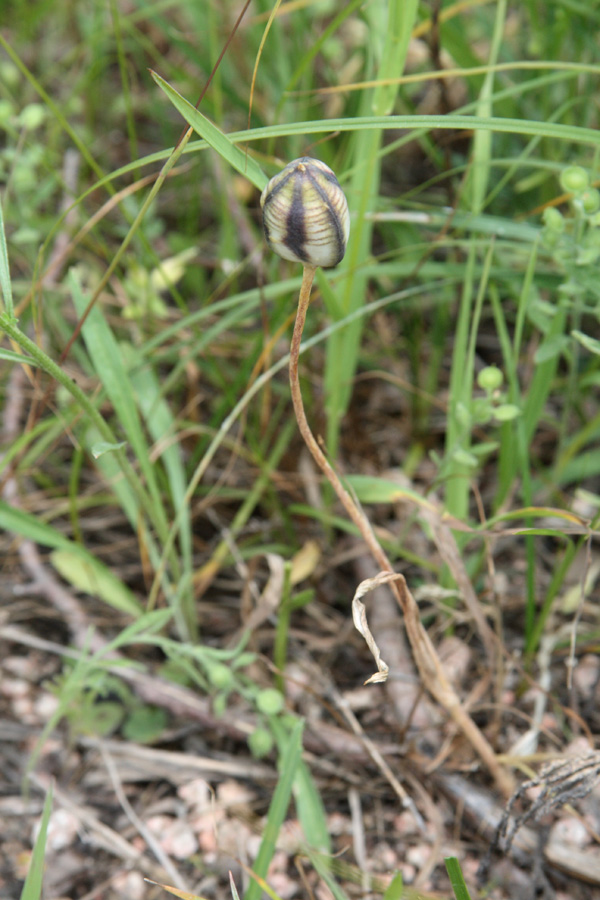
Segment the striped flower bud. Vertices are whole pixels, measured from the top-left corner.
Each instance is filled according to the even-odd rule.
[[[339,264],[345,253],[350,227],[349,213],[346,198],[332,170],[321,161],[306,156],[293,161],[269,181],[262,193],[261,200],[265,237],[270,248],[284,259],[299,262],[306,266],[330,268]]]

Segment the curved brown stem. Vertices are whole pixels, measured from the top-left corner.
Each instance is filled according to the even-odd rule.
[[[513,792],[514,786],[512,777],[499,763],[489,742],[461,704],[460,699],[448,680],[439,660],[437,653],[420,619],[418,607],[403,577],[389,583],[404,616],[406,632],[410,642],[417,669],[425,687],[450,716],[472,745],[489,770],[501,792],[508,798]],[[381,571],[393,573],[392,565],[380,544],[366,516],[345,488],[321,449],[310,428],[305,413],[298,376],[299,351],[316,268],[306,266],[304,270],[290,352],[289,372],[292,401],[300,432],[315,461],[330,483],[348,515],[359,531]]]

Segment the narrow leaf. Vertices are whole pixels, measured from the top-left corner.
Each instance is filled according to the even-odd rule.
[[[116,451],[122,449],[126,446],[126,442],[111,443],[103,441],[95,442],[91,449],[91,453],[95,460],[107,453]]]
[[[30,864],[21,894],[20,900],[39,900],[42,893],[42,882],[43,878],[45,849],[48,825],[52,806],[53,790],[52,783],[46,796],[38,834],[35,843]]]
[[[219,155],[235,169],[250,180],[261,192],[268,180],[266,175],[255,160],[230,141],[228,137],[213,123],[182,96],[160,76],[156,72],[151,71],[152,77],[186,121]]]
[[[449,857],[445,859],[445,864],[456,900],[471,900],[471,898],[465,882],[459,862],[456,857]]]
[[[285,818],[289,804],[297,768],[301,758],[303,722],[299,720],[295,725],[288,739],[280,758],[279,768],[280,776],[271,802],[260,848],[253,867],[253,873],[260,879],[264,879],[275,850],[277,839]],[[244,896],[244,900],[259,900],[261,893],[261,885],[253,878]]]
[[[79,553],[68,550],[55,550],[50,557],[51,562],[56,571],[75,588],[91,595],[96,596],[115,609],[137,617],[141,613],[141,608],[133,595],[126,586],[101,563],[90,555],[86,560]]]
[[[4,298],[5,309],[8,316],[12,319],[14,318],[14,310],[12,293],[12,289],[6,240],[2,207],[0,202],[0,289]]]
[[[36,366],[37,362],[32,358],[20,353],[6,349],[0,349],[0,358],[7,361],[22,364],[26,364]]]

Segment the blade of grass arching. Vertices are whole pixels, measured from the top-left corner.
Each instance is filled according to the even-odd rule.
[[[469,102],[456,113],[443,116],[435,115],[402,115],[383,117],[370,116],[312,120],[300,123],[294,122],[259,127],[248,130],[232,132],[225,136],[234,145],[274,139],[332,132],[344,132],[368,130],[403,130],[407,132],[404,137],[379,150],[378,156],[382,158],[428,131],[448,129],[457,131],[487,129],[497,133],[542,137],[600,148],[600,134],[595,129],[553,122],[503,117],[478,118],[469,114],[477,105]],[[160,174],[156,185],[137,218],[141,219],[162,183],[180,155],[187,155],[208,149],[210,143],[204,139],[192,142],[184,141],[178,146],[175,158],[171,159],[176,150],[170,148],[155,152],[123,166],[102,177],[80,194],[71,206],[77,206],[101,187],[136,170],[142,166],[168,162],[168,166]],[[493,92],[494,101],[541,91],[546,86],[576,77],[577,72],[561,72]],[[66,210],[56,221],[44,244],[49,244],[61,226]],[[266,183],[266,175],[260,183]]]
[[[164,398],[161,386],[149,363],[143,364],[138,352],[132,347],[127,347],[127,364],[132,387],[147,429],[155,443],[165,442],[160,457],[166,470],[174,513],[179,525],[182,572],[180,576],[180,589],[177,596],[175,616],[181,634],[186,634],[194,641],[197,636],[197,625],[192,584],[193,565],[192,560],[192,533],[188,506],[186,514],[178,515],[185,503],[186,474],[179,444],[172,441],[176,431],[176,424],[169,406]]]
[[[20,900],[40,900],[42,892],[45,850],[48,826],[53,802],[53,782],[51,782],[47,792],[38,831],[24,884],[20,896]]]
[[[99,308],[93,307],[83,325],[82,331],[88,352],[98,378],[112,405],[118,421],[133,451],[145,481],[150,500],[146,505],[149,516],[159,538],[164,540],[168,531],[167,520],[153,466],[150,461],[148,445],[141,424],[135,399],[121,351],[111,329]],[[83,293],[76,272],[71,270],[68,281],[77,313],[81,317],[89,305]]]
[[[2,295],[4,303],[4,312],[9,318],[14,319],[14,310],[8,253],[7,247],[1,198],[0,199],[0,291]]]
[[[365,302],[367,282],[362,269],[371,252],[373,225],[366,213],[374,208],[379,189],[381,161],[379,155],[383,130],[356,133],[353,143],[352,162],[355,168],[348,194],[352,225],[346,255],[340,267],[342,274],[350,275],[342,285],[339,303],[342,316],[350,314]],[[378,4],[366,9],[374,18],[370,23],[373,35],[379,39],[382,46],[377,78],[381,83],[372,91],[365,92],[362,98],[361,108],[364,113],[371,110],[385,121],[391,112],[399,89],[397,84],[384,83],[401,75],[405,65],[408,46],[418,7],[418,0],[392,0],[388,5]],[[327,420],[327,446],[329,454],[336,458],[340,424],[349,403],[362,333],[362,322],[359,318],[355,323],[336,335],[328,342],[324,376]]]
[[[473,117],[466,115],[476,108],[477,103],[467,103],[452,114],[454,125],[448,123],[448,117],[438,118],[439,124],[426,124],[427,116],[406,116],[388,117],[386,126],[406,130],[419,123],[417,130],[409,130],[403,138],[388,144],[378,152],[381,159],[433,128],[473,129]],[[493,120],[492,130],[517,134],[555,137],[560,140],[599,145],[598,134],[592,129],[576,128],[576,135],[568,131],[575,126],[556,124],[550,119],[545,123],[534,120],[504,118]],[[77,207],[89,196],[108,183],[136,171],[141,167],[165,162],[174,152],[172,147],[147,155],[110,172],[82,192],[71,206]],[[573,71],[561,72],[532,79],[494,92],[492,98],[494,102],[538,92],[551,85],[576,78],[579,73],[579,67]],[[300,130],[298,124],[285,123],[231,133],[226,136],[233,144],[244,143],[297,135]],[[350,117],[346,119],[319,120],[302,124],[307,134],[327,130],[337,122],[336,131],[354,131],[352,122],[356,122],[356,129],[363,127],[364,123]],[[196,140],[178,148],[184,156],[208,149],[210,145],[204,140]],[[50,246],[68,210],[64,211],[56,220],[42,247]],[[538,164],[560,168],[559,164],[537,160]],[[552,126],[551,133],[545,130],[546,123]],[[458,121],[457,116],[462,116],[462,125]],[[484,73],[488,67],[480,67]]]
[[[253,866],[253,872],[262,879],[266,877],[269,865],[275,852],[276,842],[287,812],[292,794],[292,789],[298,766],[301,760],[303,723],[300,719],[295,724],[279,757],[279,767],[280,776],[271,801],[259,851]],[[253,879],[250,883],[244,895],[244,900],[260,900],[261,894],[261,886]]]
[[[353,118],[339,118],[312,120],[304,122],[291,122],[280,125],[265,126],[241,132],[234,132],[226,137],[234,145],[238,142],[249,142],[280,137],[288,137],[339,132],[380,131],[410,129],[410,135],[403,140],[413,140],[421,129],[472,131],[489,130],[493,132],[527,136],[541,135],[551,139],[596,147],[600,146],[600,133],[594,129],[566,124],[505,117],[454,114],[442,115],[430,114],[375,116],[366,114]],[[520,85],[518,91],[515,87],[498,95],[512,95],[526,92],[527,85]]]
[[[238,147],[215,125],[155,72],[151,71],[153,79],[190,126],[227,162],[235,169],[250,180],[261,192],[268,181],[267,177],[254,158],[245,153]]]
[[[456,447],[468,451],[470,444],[470,429],[465,429],[461,411],[470,409],[473,383],[473,366],[466,356],[469,325],[472,318],[474,275],[477,252],[475,245],[471,243],[465,269],[465,281],[462,293],[454,343],[449,394],[449,409],[446,440],[446,452],[451,454]],[[475,215],[482,214],[489,177],[492,146],[492,135],[490,131],[476,131],[473,141],[472,165],[467,177],[463,196],[465,205]],[[466,521],[469,501],[469,471],[459,460],[452,460],[449,467],[445,491],[445,504],[449,512],[462,521]],[[494,29],[488,63],[493,66],[497,61],[502,39],[506,14],[506,0],[498,0]],[[494,71],[488,71],[483,81],[475,116],[485,118],[491,116],[494,79]]]

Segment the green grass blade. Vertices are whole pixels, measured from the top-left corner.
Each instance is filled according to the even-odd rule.
[[[471,898],[465,882],[459,862],[456,857],[445,858],[445,864],[456,900],[471,900]]]
[[[118,61],[121,78],[121,90],[126,116],[127,130],[129,141],[131,158],[135,161],[138,157],[138,146],[135,121],[135,111],[130,86],[128,70],[128,61],[124,45],[121,23],[121,12],[116,0],[110,0],[110,9]],[[140,174],[139,169],[134,177],[139,178]]]
[[[236,170],[246,177],[261,191],[269,180],[254,158],[245,153],[238,147],[215,125],[155,72],[150,72],[153,78],[185,120],[216,152]]]
[[[294,726],[281,752],[279,766],[280,776],[270,804],[267,820],[258,854],[253,867],[254,873],[260,878],[264,879],[275,850],[277,838],[282,827],[292,794],[292,789],[301,757],[302,743],[303,721],[298,721]],[[252,880],[244,896],[244,900],[260,900],[262,889],[258,881]]]
[[[0,528],[10,533],[18,534],[40,545],[51,548],[60,555],[55,557],[56,567],[73,585],[90,593],[96,594],[114,608],[133,616],[139,616],[141,607],[127,587],[102,563],[98,560],[81,545],[71,541],[58,531],[35,516],[24,511],[12,507],[4,501],[0,501]]]
[[[0,290],[4,299],[4,309],[6,314],[12,319],[14,318],[14,308],[12,292],[12,286],[9,263],[1,198],[0,200]]]
[[[32,358],[11,350],[4,349],[0,349],[0,359],[13,363],[37,366],[37,362]]]
[[[113,407],[120,425],[130,444],[146,482],[150,497],[147,509],[159,536],[164,539],[168,530],[166,516],[162,503],[154,469],[150,461],[148,444],[142,428],[135,399],[121,351],[112,331],[99,308],[95,306],[90,312],[82,327],[82,332],[88,352],[96,373]],[[88,302],[82,291],[75,271],[71,269],[69,281],[75,307],[80,317],[86,310]]]
[[[197,634],[197,626],[192,586],[192,533],[189,513],[189,509],[179,517],[177,513],[185,507],[185,496],[187,480],[180,445],[168,439],[176,433],[176,424],[168,404],[162,395],[161,388],[155,373],[151,366],[143,362],[138,352],[132,347],[127,347],[127,353],[131,384],[148,432],[156,443],[162,441],[166,442],[160,458],[164,466],[168,481],[173,509],[179,525],[179,534],[182,568],[182,580],[187,586],[176,602],[176,616],[180,627],[193,639]]]
[[[381,163],[380,150],[384,129],[398,91],[398,84],[383,83],[401,76],[404,67],[409,39],[416,17],[418,3],[414,0],[393,0],[386,8],[387,13],[380,20],[377,8],[371,7],[372,26],[382,47],[382,56],[377,75],[379,83],[372,92],[365,92],[362,101],[362,111],[374,110],[382,124],[381,128],[366,132],[358,131],[354,138],[352,156],[353,176],[347,192],[352,224],[347,252],[340,269],[347,277],[340,290],[339,305],[342,317],[357,309],[365,302],[367,279],[362,270],[372,251],[373,222],[366,214],[375,207],[379,189]],[[351,397],[354,374],[356,370],[363,323],[360,319],[328,341],[325,371],[325,383],[327,422],[327,448],[332,457],[336,458],[340,425]]]
[[[141,607],[130,590],[103,564],[90,554],[87,559],[82,558],[82,554],[61,548],[53,551],[50,557],[51,564],[64,580],[71,584],[75,589],[96,596],[117,611],[136,617],[142,612]]]
[[[45,849],[48,825],[52,807],[53,797],[53,786],[51,782],[45,800],[38,834],[35,843],[30,863],[19,900],[40,900],[42,893],[42,885],[43,881]]]
[[[387,887],[383,895],[383,900],[401,900],[404,889],[403,878],[402,874],[399,870],[394,876],[392,880]]]

